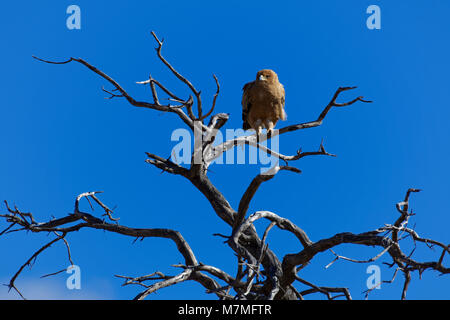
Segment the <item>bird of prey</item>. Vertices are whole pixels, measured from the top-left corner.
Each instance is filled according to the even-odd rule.
[[[262,129],[266,127],[269,136],[278,120],[286,120],[287,116],[284,110],[285,100],[285,91],[283,85],[279,82],[277,74],[273,70],[263,69],[258,72],[255,80],[244,85],[242,99],[242,108],[243,130],[254,129],[258,135],[260,134]]]

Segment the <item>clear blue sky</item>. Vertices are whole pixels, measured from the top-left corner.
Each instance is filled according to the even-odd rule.
[[[230,233],[229,228],[217,217],[204,197],[182,177],[165,174],[145,163],[145,150],[167,157],[175,143],[170,141],[171,131],[184,125],[176,116],[132,107],[123,99],[106,100],[100,86],[111,88],[104,80],[79,64],[51,65],[36,62],[31,55],[60,61],[71,56],[83,58],[112,76],[137,99],[151,99],[148,88],[134,83],[146,79],[149,73],[184,96],[188,93],[157,59],[150,31],[154,30],[165,42],[163,50],[166,57],[203,92],[206,103],[210,103],[215,90],[212,72],[217,75],[222,86],[216,110],[232,114],[226,128],[241,127],[241,88],[259,69],[270,68],[276,71],[286,90],[286,108],[289,118],[283,125],[315,120],[338,86],[357,85],[358,90],[342,95],[343,99],[363,95],[375,103],[354,105],[349,108],[332,110],[321,127],[282,135],[280,144],[282,153],[293,154],[300,146],[305,150],[317,149],[323,137],[327,151],[337,154],[338,158],[322,157],[306,158],[294,164],[304,171],[300,176],[286,171],[262,186],[251,203],[250,211],[269,210],[290,219],[306,231],[313,241],[345,231],[364,232],[395,221],[399,217],[394,207],[409,187],[422,188],[423,192],[413,195],[411,206],[417,214],[411,221],[420,235],[448,243],[449,210],[447,204],[450,177],[449,120],[450,53],[448,16],[450,5],[449,1],[317,1],[313,2],[233,1],[222,2],[160,1],[76,1],[4,2],[0,15],[0,28],[2,36],[0,91],[2,100],[0,110],[0,196],[25,211],[32,211],[40,222],[72,212],[75,195],[86,191],[103,190],[102,200],[115,210],[122,224],[134,227],[162,227],[180,230],[200,260],[235,274],[233,252],[212,233]],[[64,244],[57,244],[40,256],[31,270],[26,269],[17,281],[25,296],[32,298],[88,298],[128,299],[135,296],[141,288],[123,287],[114,274],[138,276],[159,270],[168,274],[180,271],[170,266],[184,261],[170,240],[149,239],[133,244],[131,238],[94,230],[83,230],[68,237],[74,261],[82,270],[82,290],[69,291],[65,287],[67,273],[39,280],[41,275],[68,267]],[[366,265],[340,261],[325,270],[333,255],[327,252],[317,256],[302,273],[303,277],[320,285],[349,287],[354,298],[361,299],[366,288]],[[0,282],[5,283],[28,257],[50,239],[47,235],[14,233],[0,238]],[[247,185],[259,170],[259,166],[218,165],[212,167],[210,177],[235,208]],[[449,298],[450,279],[426,271],[420,281],[415,273],[407,295],[411,299]],[[152,299],[212,298],[197,283],[185,283],[153,294]],[[269,235],[270,247],[281,255],[300,251],[300,245],[290,234],[274,229]],[[400,297],[403,278],[400,274],[396,282],[372,293],[371,299],[396,299]],[[344,246],[336,248],[337,253],[359,259],[367,259],[379,253],[378,249]],[[65,9],[71,4],[80,5],[82,20],[81,30],[67,30]],[[381,7],[381,30],[368,30],[366,8],[373,3]],[[416,252],[416,259],[436,259],[440,252],[421,249]],[[394,272],[380,263],[389,260],[387,256],[374,263],[382,267],[382,279],[389,280]],[[15,293],[7,294],[7,288],[1,286],[0,298],[16,298]],[[263,230],[266,223],[261,222],[256,226]]]

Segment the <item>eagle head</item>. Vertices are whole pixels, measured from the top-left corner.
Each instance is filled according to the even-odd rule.
[[[278,81],[278,77],[276,73],[272,70],[268,69],[264,69],[257,72],[256,81],[266,81],[270,83],[277,83]]]

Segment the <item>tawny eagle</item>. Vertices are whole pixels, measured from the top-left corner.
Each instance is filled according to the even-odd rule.
[[[257,132],[258,136],[263,128],[267,128],[267,134],[270,134],[272,130],[275,126],[278,120],[286,120],[287,116],[284,110],[285,100],[285,91],[283,85],[279,82],[277,74],[273,70],[267,69],[263,69],[258,72],[255,80],[244,85],[242,99],[242,108],[243,130],[253,129]]]

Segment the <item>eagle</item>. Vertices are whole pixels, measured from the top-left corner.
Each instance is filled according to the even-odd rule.
[[[268,69],[264,69],[257,72],[256,78],[257,79],[244,85],[242,99],[242,117],[244,130],[254,129],[258,136],[263,128],[267,128],[267,134],[270,135],[278,120],[286,120],[287,116],[284,110],[285,100],[285,91],[283,85],[279,82],[277,74],[272,70]]]

